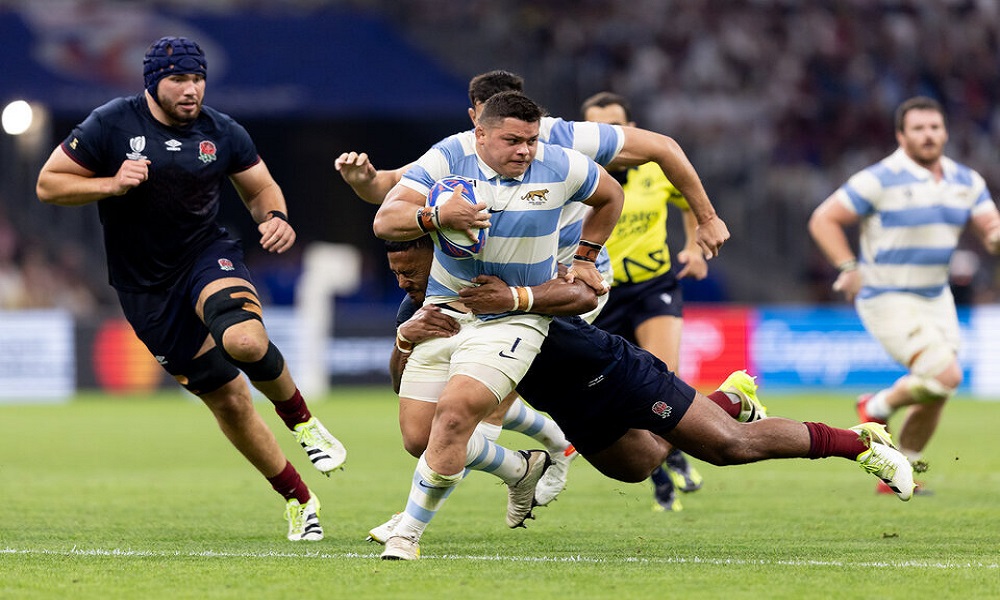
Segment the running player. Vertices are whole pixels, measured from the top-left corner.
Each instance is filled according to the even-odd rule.
[[[94,110],[52,153],[40,172],[36,191],[40,200],[66,207],[97,203],[103,228],[109,276],[129,323],[163,368],[209,407],[227,438],[286,500],[289,540],[320,540],[324,534],[318,519],[320,503],[284,455],[275,438],[253,406],[251,394],[241,370],[270,401],[318,470],[327,475],[345,462],[346,450],[309,411],[278,349],[270,341],[264,327],[260,302],[244,260],[241,244],[218,224],[219,198],[224,179],[231,180],[257,224],[263,249],[280,254],[292,246],[297,236],[288,220],[285,199],[244,128],[226,115],[202,104],[206,86],[207,62],[201,47],[186,38],[166,37],[152,43],[144,58],[145,91],[135,96],[116,99]]]

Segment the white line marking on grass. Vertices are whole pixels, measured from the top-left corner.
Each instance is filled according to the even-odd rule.
[[[571,556],[445,555],[422,555],[421,560],[483,561],[523,563],[641,564],[697,564],[710,565],[805,566],[828,567],[940,569],[945,570],[976,569],[1000,569],[999,563],[931,561],[865,561],[851,562],[802,559],[792,560],[727,559],[694,557],[633,557],[607,558],[577,555]],[[0,554],[26,555],[96,556],[145,557],[266,558],[321,559],[376,559],[380,555],[376,553],[274,552],[223,552],[211,550],[191,552],[175,552],[123,549],[80,548],[75,547],[65,550],[2,548]]]

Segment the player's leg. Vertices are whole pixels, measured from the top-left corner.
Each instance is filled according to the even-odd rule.
[[[508,482],[508,525],[515,527],[530,515],[535,485],[550,460],[544,451],[510,452],[487,439],[477,427],[513,389],[514,382],[522,377],[541,344],[542,336],[540,331],[515,324],[493,325],[488,333],[480,331],[480,322],[472,314],[458,318],[463,327],[456,336],[428,340],[416,346],[409,358],[400,383],[400,397],[413,400],[437,400],[425,453],[420,458],[413,476],[408,502],[386,543],[381,558],[411,560],[419,558],[419,540],[431,520],[466,473],[466,466],[491,472]],[[508,354],[523,343],[521,353]]]
[[[570,464],[579,454],[566,438],[563,432],[554,420],[536,410],[522,400],[515,392],[511,392],[501,403],[494,415],[501,414],[503,429],[520,432],[543,444],[550,455],[552,463],[544,473],[536,488],[535,503],[540,506],[545,506],[555,499],[566,486]]]
[[[436,407],[436,402],[400,397],[398,419],[404,447],[411,456],[418,458],[423,454],[426,448]]]
[[[319,521],[320,501],[307,487],[301,477],[284,455],[273,434],[254,407],[250,391],[242,377],[238,375],[218,389],[199,396],[213,414],[221,430],[237,450],[265,476],[275,490],[286,499],[286,519],[289,523],[288,539],[294,541],[303,540],[314,541],[323,539],[323,531]]]
[[[962,382],[962,372],[956,361],[960,338],[958,320],[950,292],[945,291],[938,298],[928,299],[906,294],[886,294],[856,302],[858,314],[867,330],[896,361],[907,368],[908,374],[900,378],[891,386],[874,394],[861,395],[858,400],[857,412],[860,420],[885,423],[897,409],[914,404],[946,400]]]
[[[654,497],[658,506],[664,510],[675,511],[683,509],[675,490],[687,493],[699,490],[703,482],[703,477],[689,462],[682,451],[673,448],[662,465],[653,470],[651,477],[654,487]],[[671,314],[661,314],[644,320],[635,327],[635,338],[639,346],[647,350],[662,361],[672,370],[677,371],[679,367],[679,355],[683,321],[679,315]],[[675,294],[666,294],[671,300],[668,306],[661,298],[664,294],[657,294],[656,301],[664,303],[663,311],[675,312],[680,310],[679,289]]]
[[[880,425],[869,423],[850,429],[834,428],[822,423],[804,423],[788,419],[771,417],[749,423],[734,422],[717,404],[697,393],[694,399],[675,428],[663,435],[669,442],[698,458],[715,465],[733,465],[780,458],[812,458],[839,457],[858,461],[865,470],[872,473],[893,487],[901,499],[908,500],[913,491],[912,468],[905,456],[893,447],[890,438]]]
[[[273,404],[277,413],[294,434],[316,468],[327,475],[344,464],[347,450],[311,413],[295,384],[279,350],[270,340],[264,327],[261,305],[255,289],[247,279],[237,277],[209,278],[215,273],[210,271],[199,279],[199,284],[208,281],[199,289],[195,310],[208,329],[216,345],[230,362],[245,373],[256,388],[262,392]]]
[[[600,451],[584,454],[584,458],[600,472],[610,478],[629,483],[640,482],[648,478],[653,470],[660,467],[672,447],[669,442],[647,430],[630,429],[610,446]]]
[[[922,459],[923,451],[935,431],[945,404],[962,382],[962,370],[957,360],[960,337],[960,331],[953,300],[949,292],[945,291],[939,297],[930,299],[899,294],[893,295],[882,303],[859,302],[859,312],[866,325],[895,359],[908,367],[908,374],[896,381],[890,389],[859,398],[858,409],[859,419],[886,422],[893,412],[905,406],[909,407],[896,436],[899,448],[919,472],[926,470],[927,464]],[[886,486],[880,484],[877,489],[882,493],[891,492]],[[921,485],[917,493],[928,493]],[[874,321],[880,318],[886,321],[882,325]],[[891,308],[892,316],[885,315]]]
[[[289,540],[317,540],[323,538],[318,519],[319,502],[309,491],[294,468],[288,462],[269,429],[254,408],[249,389],[237,369],[223,357],[198,317],[192,310],[182,284],[161,292],[119,293],[123,311],[138,336],[160,363],[186,390],[200,398],[212,412],[220,428],[229,440],[286,500],[286,516],[289,520]]]

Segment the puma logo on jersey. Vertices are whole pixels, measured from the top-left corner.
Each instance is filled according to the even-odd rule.
[[[547,189],[543,189],[539,190],[533,190],[528,192],[520,198],[531,204],[540,204],[547,201],[546,195],[550,191]]]

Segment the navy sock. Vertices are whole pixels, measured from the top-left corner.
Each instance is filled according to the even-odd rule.
[[[670,482],[670,478],[665,470],[662,466],[658,466],[651,474],[651,478],[656,485],[662,485]]]

